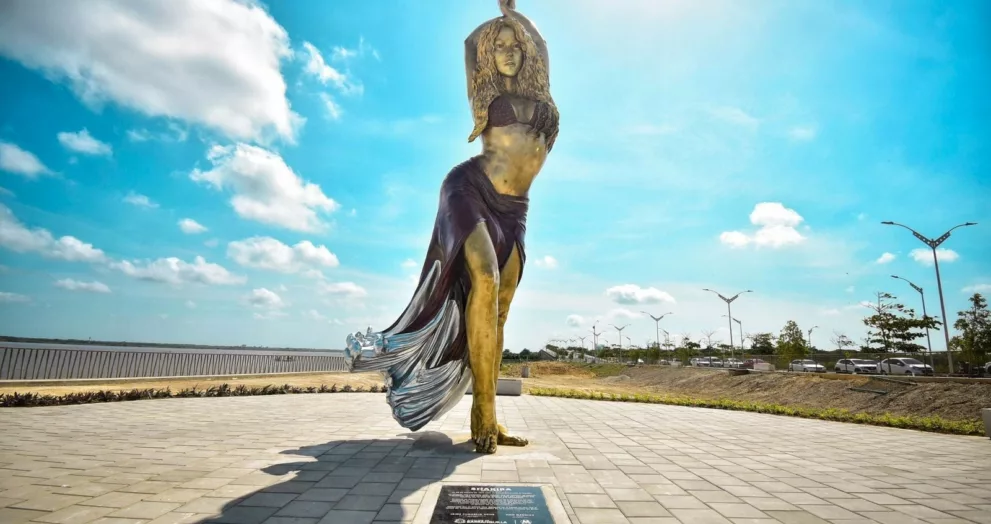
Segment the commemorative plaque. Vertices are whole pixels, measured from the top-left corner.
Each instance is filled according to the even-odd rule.
[[[543,493],[540,487],[532,486],[513,486],[473,485],[467,486],[443,485],[429,524],[554,524]]]

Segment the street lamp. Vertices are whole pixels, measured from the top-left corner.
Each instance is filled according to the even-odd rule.
[[[591,330],[593,334],[593,351],[598,351],[598,336],[602,334],[601,332],[596,332],[596,325],[598,321],[596,321],[593,325],[591,329]]]
[[[666,341],[665,343],[666,347],[669,343],[670,339],[670,335],[667,331],[662,329],[661,331],[665,333],[666,336],[665,341]]]
[[[622,327],[618,327],[614,325],[610,324],[613,327],[619,332],[619,353],[622,357],[622,338],[623,340],[622,330],[629,326],[629,324],[625,325]]]
[[[813,357],[814,362],[817,364],[817,359],[814,352],[811,339],[811,335],[813,330],[817,328],[818,328],[818,326],[814,326],[811,328],[809,328],[808,333],[808,342],[809,350]]]
[[[710,289],[705,288],[702,290],[711,292],[717,294],[722,300],[726,302],[729,319],[728,320],[730,338],[731,356],[733,356],[733,346],[732,319],[731,309],[730,304],[737,298],[744,293],[752,292],[752,290],[748,290],[742,291],[733,296],[728,298],[719,293],[715,291]]]
[[[659,327],[659,323],[661,319],[668,315],[672,314],[674,313],[670,312],[663,314],[659,317],[655,317],[651,314],[644,311],[640,312],[647,315],[655,321],[658,349],[660,349],[659,336],[660,329]]]
[[[923,288],[902,277],[895,275],[891,275],[893,278],[902,280],[906,282],[919,293],[922,301],[923,314],[924,320],[928,317],[927,313]],[[935,375],[935,366],[932,352],[930,334],[930,330],[927,323],[926,328],[926,337],[930,360],[930,364],[933,368],[933,371]]]
[[[741,352],[745,351],[744,350],[744,338],[742,328],[742,322],[736,318],[732,318],[732,320],[738,324],[740,336],[741,344]],[[728,315],[722,315],[725,317]]]
[[[907,229],[913,233],[913,235],[927,245],[932,250],[935,269],[942,316],[944,325],[943,330],[948,360],[949,373],[952,374],[954,370],[949,334],[949,323],[946,314],[936,249],[940,245],[951,236],[951,232],[960,227],[972,226],[978,224],[973,222],[968,222],[955,226],[936,239],[931,239],[922,235],[913,229],[905,225],[891,221],[882,221],[882,225],[895,225]]]

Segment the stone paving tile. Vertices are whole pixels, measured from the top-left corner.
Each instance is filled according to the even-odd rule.
[[[961,437],[726,411],[532,397],[499,397],[499,419],[534,443],[525,449],[502,448],[495,456],[474,455],[467,444],[470,398],[414,435],[396,426],[381,395],[360,394],[203,399],[177,399],[8,410],[0,410],[0,522],[136,524],[236,523],[241,524],[375,524],[411,522],[425,500],[428,488],[438,483],[525,483],[551,485],[573,524],[731,524],[991,523],[991,445],[986,438]],[[934,455],[863,455],[851,443],[870,442],[879,449],[940,449]]]

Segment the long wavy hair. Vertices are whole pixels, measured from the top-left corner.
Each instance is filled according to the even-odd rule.
[[[477,44],[477,64],[471,78],[469,96],[475,126],[469,138],[470,143],[486,129],[488,121],[488,110],[491,102],[501,94],[512,94],[540,102],[547,102],[554,105],[549,89],[549,73],[531,35],[521,24],[512,18],[502,17],[494,20],[479,33]],[[512,29],[518,42],[522,44],[523,57],[521,67],[508,89],[501,74],[497,70],[495,57],[497,36],[504,26]]]

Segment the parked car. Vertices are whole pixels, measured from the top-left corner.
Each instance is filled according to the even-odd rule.
[[[833,370],[837,373],[868,374],[876,374],[878,371],[878,365],[875,361],[863,359],[840,359],[835,365]]]
[[[725,368],[741,368],[744,362],[738,359],[734,358],[730,358],[723,361],[722,366]]]
[[[704,367],[721,367],[722,363],[721,359],[717,357],[695,357],[690,360],[691,366]]]
[[[755,369],[755,364],[765,364],[766,362],[761,359],[746,359],[741,366],[744,369]]]
[[[804,360],[798,359],[792,361],[789,365],[789,371],[810,372],[818,372],[825,373],[826,369],[823,365],[819,364],[812,360]]]
[[[882,374],[922,375],[934,375],[932,367],[914,358],[890,358],[883,360],[880,364],[880,369]]]

